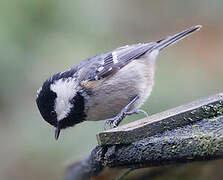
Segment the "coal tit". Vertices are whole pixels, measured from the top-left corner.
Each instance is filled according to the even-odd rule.
[[[42,87],[38,90],[36,102],[43,119],[56,128],[55,133],[55,138],[58,139],[61,129],[74,126],[76,124],[86,121],[106,120],[104,125],[109,124],[116,127],[126,115],[142,112],[147,113],[144,111],[138,109],[147,99],[151,93],[154,82],[155,62],[157,56],[161,50],[171,44],[172,44],[193,32],[200,29],[200,25],[191,27],[179,33],[156,42],[134,44],[117,48],[112,51],[91,57],[83,61],[66,71],[58,73],[54,75],[43,83]]]

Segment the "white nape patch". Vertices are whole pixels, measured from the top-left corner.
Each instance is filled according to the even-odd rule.
[[[149,54],[149,58],[151,61],[155,61],[159,53],[159,51],[160,50],[156,49],[154,50],[150,53]]]
[[[118,63],[118,57],[116,51],[113,51],[112,54],[114,64]]]
[[[76,91],[77,83],[74,79],[70,78],[66,78],[68,79],[60,79],[56,81],[55,82],[55,83],[50,86],[50,89],[57,94],[57,97],[55,101],[55,105],[54,107],[57,114],[57,120],[59,121],[66,117],[69,113],[72,107],[72,105],[70,102],[75,95],[76,95]]]
[[[40,87],[37,91],[37,98],[42,90],[42,87]]]

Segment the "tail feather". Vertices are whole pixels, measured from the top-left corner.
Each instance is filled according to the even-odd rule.
[[[151,50],[151,51],[155,50],[159,50],[159,51],[168,46],[171,44],[172,44],[178,41],[179,40],[180,40],[187,36],[193,32],[197,31],[198,30],[202,27],[201,25],[198,25],[191,27],[183,31],[172,36],[171,36],[159,41],[157,41],[157,45],[154,46]]]

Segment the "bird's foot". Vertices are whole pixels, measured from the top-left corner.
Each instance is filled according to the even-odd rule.
[[[146,111],[142,110],[143,109],[139,109],[133,110],[128,112],[126,108],[127,107],[123,108],[121,112],[116,116],[112,118],[106,119],[104,125],[104,130],[106,130],[106,125],[109,124],[110,128],[114,127],[113,128],[117,127],[126,116],[134,114],[137,114],[141,112],[145,114],[147,118],[148,117],[149,117]]]

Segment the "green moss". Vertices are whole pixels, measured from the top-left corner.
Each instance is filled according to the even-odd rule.
[[[221,104],[216,104],[213,108],[213,109],[218,115],[222,115],[223,113],[223,105]]]
[[[204,133],[200,133],[201,138],[202,137],[206,135]]]
[[[211,136],[201,133],[200,136],[197,136],[196,139],[193,139],[198,143],[194,144],[193,145],[193,155],[196,156],[201,156],[206,157],[208,155],[213,155],[218,153],[216,152],[222,151],[221,149],[223,145],[222,139],[222,135],[220,138],[216,136]]]
[[[211,121],[215,121],[219,119],[219,117],[215,117],[207,120]]]
[[[212,104],[210,105],[202,106],[202,108],[201,108],[204,114],[208,115],[209,117],[222,115],[223,113],[223,105],[221,100],[220,102],[214,105]]]
[[[202,110],[206,112],[210,110],[212,108],[208,106],[202,106]]]

